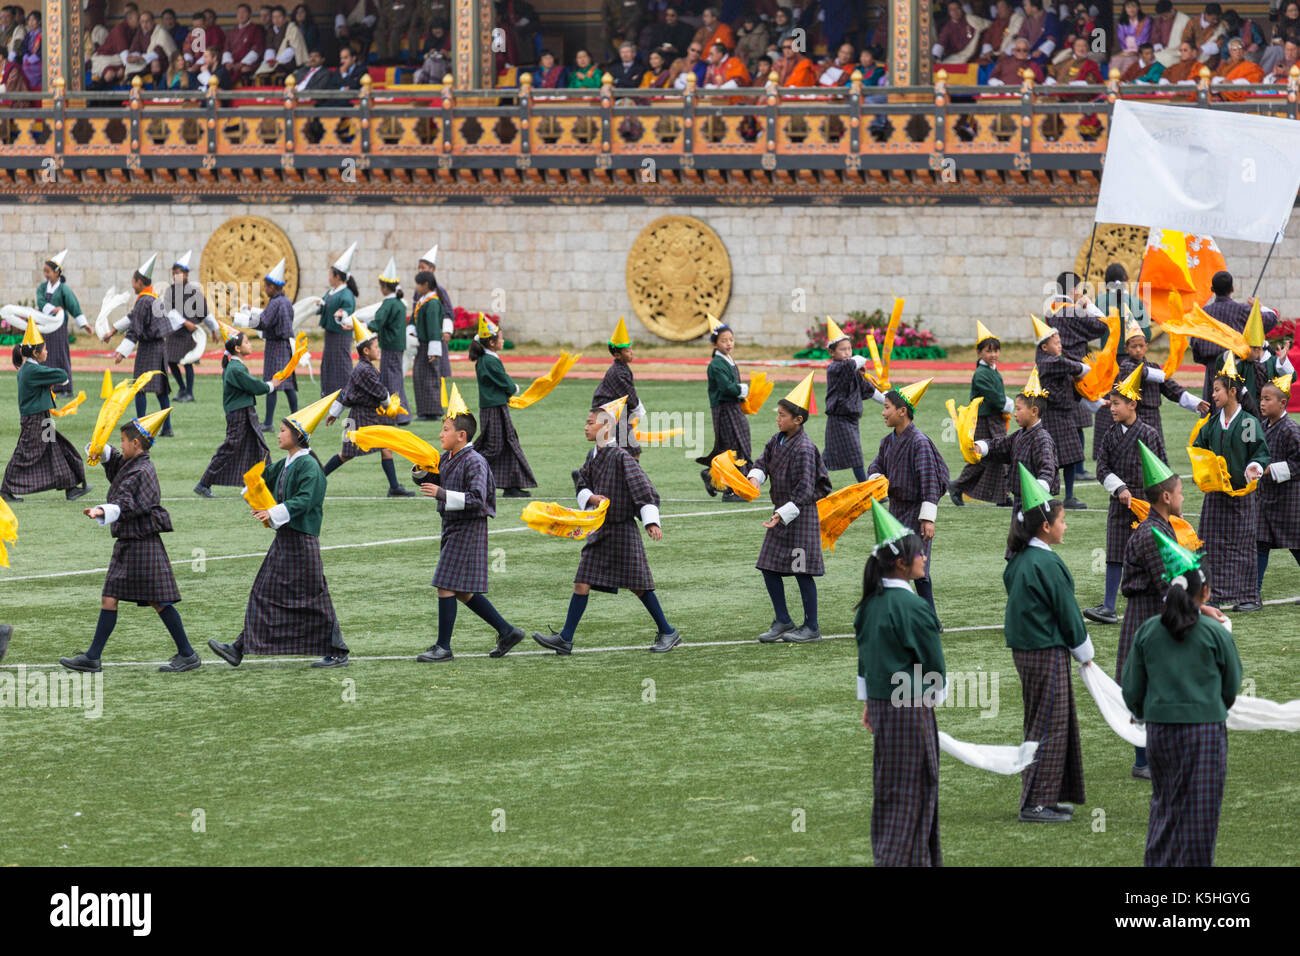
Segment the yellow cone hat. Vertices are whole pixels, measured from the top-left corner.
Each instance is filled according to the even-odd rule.
[[[618,348],[630,347],[631,343],[624,317],[620,316],[612,337],[608,341],[608,345]]]
[[[1144,365],[1137,365],[1126,378],[1114,385],[1114,391],[1135,402],[1141,402],[1142,377],[1144,370]]]
[[[1124,336],[1124,341],[1126,342],[1136,337],[1141,337],[1145,338],[1145,333],[1139,324],[1130,316],[1125,327]]]
[[[1272,379],[1272,384],[1288,396],[1290,392],[1293,379],[1293,374],[1289,373]]]
[[[933,378],[926,379],[897,389],[904,399],[912,409],[914,411],[933,380]]]
[[[832,349],[838,341],[850,338],[848,337],[831,317],[827,315],[827,347]]]
[[[710,335],[725,326],[725,323],[718,320],[715,316],[710,313],[706,313],[706,317],[708,322]]]
[[[364,343],[373,338],[378,338],[378,333],[371,331],[363,320],[354,315],[353,318],[353,328],[354,344],[358,351]]]
[[[1037,368],[1031,370],[1027,383],[1021,392],[1028,397],[1047,397],[1048,391],[1041,386]]]
[[[814,373],[809,372],[806,377],[785,396],[785,400],[802,409],[811,412],[813,399],[812,390]]]
[[[477,337],[481,339],[489,339],[495,336],[499,332],[499,327],[480,312],[477,333]]]
[[[171,412],[170,407],[134,420],[130,423],[140,429],[142,433],[146,432],[149,436],[151,446]]]
[[[622,414],[626,407],[628,396],[624,396],[601,405],[600,408],[611,416],[616,423],[620,419]]]
[[[996,337],[981,321],[977,320],[976,339],[975,341],[977,349],[983,341]]]
[[[44,340],[37,326],[35,321],[29,319],[22,340],[22,345],[34,347],[44,344]]]
[[[1265,337],[1259,300],[1257,297],[1252,306],[1247,320],[1243,330],[1243,336],[1246,344],[1252,348],[1263,347],[1265,343]]]
[[[1238,372],[1234,354],[1230,351],[1225,353],[1223,365],[1219,373],[1231,380],[1245,381]]]
[[[454,417],[461,414],[467,414],[469,410],[457,386],[454,382],[451,387],[450,394],[445,406],[444,420]]]
[[[304,439],[311,434],[328,415],[331,406],[341,393],[342,389],[336,391],[307,406],[283,418],[297,431],[299,439]],[[301,442],[305,446],[305,440]]]
[[[1044,322],[1031,314],[1030,318],[1033,325],[1033,329],[1036,345],[1040,345],[1054,334],[1058,334],[1058,330],[1049,326]]]

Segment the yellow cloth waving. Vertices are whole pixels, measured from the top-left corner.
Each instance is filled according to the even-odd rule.
[[[140,389],[161,372],[154,370],[141,375],[132,382],[124,381],[115,387],[112,394],[101,407],[92,436],[87,455],[87,463],[91,465],[98,464],[104,447],[129,403]]]
[[[1187,520],[1178,515],[1171,514],[1168,521],[1175,532],[1177,542],[1182,546],[1194,552],[1200,549],[1203,543]],[[1137,517],[1139,522],[1147,519],[1150,509],[1150,502],[1132,496],[1129,505],[1131,511]]]
[[[710,476],[713,486],[720,490],[730,490],[746,501],[753,501],[758,497],[759,491],[739,470],[739,465],[745,462],[737,460],[733,450],[728,449],[713,458],[710,464]]]
[[[402,456],[426,472],[438,472],[441,454],[438,449],[406,429],[393,426],[377,425],[361,427],[348,432],[345,437],[364,451],[369,451],[378,448],[386,448]]]
[[[1113,310],[1105,320],[1109,331],[1107,343],[1100,353],[1090,354],[1087,360],[1091,367],[1084,377],[1075,382],[1075,391],[1089,401],[1098,401],[1107,395],[1113,387],[1118,374],[1117,351],[1122,335],[1122,323],[1117,313]]]
[[[296,338],[294,350],[290,359],[284,368],[272,375],[275,381],[283,381],[289,378],[294,372],[303,356],[308,352],[309,346],[306,332],[299,332]]]
[[[977,464],[981,459],[981,455],[975,445],[974,433],[977,422],[978,410],[983,397],[976,397],[969,405],[958,408],[952,398],[947,400],[946,407],[954,424],[963,458],[969,464]]]
[[[1191,313],[1180,317],[1172,316],[1163,325],[1165,332],[1205,339],[1233,352],[1239,358],[1249,358],[1250,348],[1246,343],[1243,334],[1208,315],[1199,305],[1193,305]],[[1171,299],[1176,294],[1171,292]]]
[[[69,415],[76,415],[80,405],[85,402],[87,397],[85,391],[79,391],[76,397],[60,408],[51,409],[50,414],[54,417],[61,417]]]
[[[1167,379],[1172,377],[1178,370],[1181,365],[1189,343],[1187,336],[1166,329],[1169,341],[1169,354],[1163,368],[1164,374]]]
[[[888,479],[882,476],[848,486],[817,501],[822,548],[834,551],[836,541],[853,521],[868,510],[872,499],[884,500],[888,493]]]
[[[1193,480],[1202,492],[1220,492],[1233,497],[1242,497],[1256,490],[1258,480],[1252,480],[1243,488],[1234,490],[1225,459],[1206,448],[1188,447],[1187,452],[1192,464]],[[1242,529],[1245,534],[1251,533],[1249,529]]]
[[[586,511],[567,508],[555,502],[531,502],[522,510],[521,519],[531,528],[543,534],[579,540],[584,538],[603,524],[609,504],[608,498],[600,502],[596,508]]]
[[[572,355],[562,350],[560,356],[546,374],[532,383],[522,394],[510,398],[507,403],[511,409],[525,409],[546,396],[556,387],[582,355],[580,353]]]
[[[6,545],[17,543],[18,538],[17,532],[18,526],[16,516],[5,500],[0,499],[0,566],[9,567]]]
[[[773,390],[774,382],[763,372],[751,372],[748,394],[740,403],[743,413],[747,415],[753,415],[759,412]]]
[[[277,504],[275,499],[266,484],[263,475],[265,468],[265,461],[256,464],[243,475],[245,486],[243,496],[253,510],[269,510]],[[269,521],[263,521],[263,526],[270,527]]]

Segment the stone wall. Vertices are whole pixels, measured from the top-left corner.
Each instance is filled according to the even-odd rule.
[[[93,315],[106,288],[126,283],[132,270],[153,250],[166,265],[188,247],[200,254],[210,234],[230,217],[259,214],[279,224],[294,245],[301,275],[300,294],[320,294],[326,287],[328,265],[351,241],[360,241],[354,267],[365,303],[378,297],[374,277],[394,254],[410,291],[416,257],[435,242],[441,244],[439,276],[459,306],[503,312],[513,339],[584,346],[604,339],[619,314],[625,314],[635,341],[655,338],[635,317],[624,286],[627,251],[639,230],[663,214],[693,215],[713,227],[727,248],[733,272],[731,297],[724,316],[746,342],[799,347],[814,317],[885,308],[896,294],[907,298],[906,317],[934,331],[942,344],[968,343],[977,318],[1010,341],[1028,338],[1028,313],[1041,311],[1043,283],[1072,265],[1090,230],[1092,207],[823,207],[417,206],[367,207],[234,203],[227,205],[12,205],[0,213],[0,303],[33,298],[42,258],[68,246],[67,272],[85,310]],[[1299,313],[1300,278],[1295,269],[1300,241],[1292,237],[1278,246],[1262,289],[1263,298],[1289,316]],[[1267,246],[1224,241],[1223,249],[1244,298],[1262,265]],[[805,291],[805,313],[791,311],[798,288]]]

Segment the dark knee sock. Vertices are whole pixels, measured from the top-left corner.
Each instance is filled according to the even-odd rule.
[[[457,598],[453,595],[446,597],[438,596],[438,632],[437,645],[449,649],[455,621],[457,614]]]
[[[1147,758],[1146,749],[1142,747],[1135,747],[1135,766],[1145,766],[1147,763]]]
[[[266,401],[266,415],[264,424],[272,424],[274,421],[274,416],[280,389],[274,389],[267,394]]]
[[[1073,469],[1076,474],[1083,474],[1085,471],[1085,463],[1081,460],[1075,464]],[[1086,448],[1086,443],[1084,439],[1084,431],[1081,427],[1076,429],[1081,445]]]
[[[1105,591],[1104,606],[1113,612],[1116,607],[1117,598],[1122,579],[1123,564],[1115,562],[1107,562],[1105,574]]]
[[[856,482],[863,482],[867,480],[867,473],[864,466],[859,465],[852,469]]]
[[[381,464],[384,472],[389,482],[390,488],[395,489],[399,488],[398,482],[396,474],[394,460],[381,458]]]
[[[1257,549],[1257,568],[1258,586],[1262,589],[1262,584],[1266,569],[1269,563],[1270,549],[1261,547]],[[1291,553],[1295,554],[1294,549]]]
[[[177,383],[179,389],[184,390],[184,380],[180,365],[177,363],[169,363],[169,368]]]
[[[1076,474],[1072,466],[1066,466],[1063,470],[1063,477],[1065,489],[1065,497],[1069,499],[1074,497],[1074,486]]]
[[[187,392],[192,394],[194,385],[195,377],[194,367],[193,364],[184,366],[185,378],[185,389]]]
[[[164,394],[158,394],[160,410],[164,410],[170,408],[170,403],[169,396]],[[170,417],[163,422],[162,431],[163,434],[170,434],[172,429]]]
[[[933,596],[933,589],[932,580],[928,577],[917,579],[914,582],[917,595],[927,601],[933,610],[935,608]]]
[[[143,417],[147,412],[147,394],[141,391],[136,393],[135,398],[135,409],[137,418]]]
[[[572,596],[564,626],[560,635],[567,641],[572,642],[576,628],[585,611],[589,598],[589,594],[579,594],[575,592]]]
[[[291,388],[289,389],[279,389],[285,392],[286,397],[289,404],[291,414],[298,410],[298,398],[296,389]]]
[[[103,649],[116,624],[117,614],[116,610],[101,609],[93,641],[86,653],[87,657],[97,660],[101,657]]]
[[[654,589],[649,589],[642,593],[639,598],[653,619],[658,629],[658,633],[663,634],[671,633],[673,629],[666,619]]]
[[[511,626],[495,608],[487,598],[485,594],[479,593],[473,595],[469,601],[465,602],[466,607],[487,623],[500,635],[511,631]]]
[[[1289,549],[1293,557],[1297,562],[1298,565],[1300,565],[1300,549]]]
[[[340,467],[344,462],[340,455],[334,454],[323,467],[323,473],[327,476]]]
[[[817,588],[815,578],[807,574],[797,574],[795,576],[799,589],[804,612],[804,626],[814,631],[818,630]]]
[[[159,617],[166,627],[176,646],[178,653],[185,656],[192,656],[195,652],[188,640],[180,615],[174,605],[166,605],[159,612]]]
[[[783,577],[775,572],[763,570],[763,576],[775,614],[775,619],[782,624],[791,623],[785,598]]]

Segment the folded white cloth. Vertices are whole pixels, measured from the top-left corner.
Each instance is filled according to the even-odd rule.
[[[1019,773],[1034,762],[1038,745],[1038,741],[1026,741],[1018,746],[1006,745],[980,745],[956,740],[943,731],[938,731],[940,750],[968,765],[999,774],[1008,775]]]

